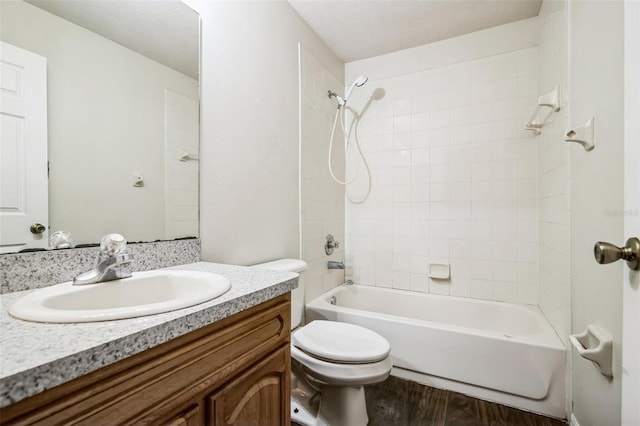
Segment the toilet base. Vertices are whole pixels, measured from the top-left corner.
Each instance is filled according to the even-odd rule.
[[[322,390],[322,396],[318,416],[318,420],[328,425],[335,426],[366,426],[368,422],[368,417],[366,409],[365,392],[363,386],[335,386],[325,385]]]
[[[316,413],[301,393],[293,393],[291,403],[291,418],[292,422],[305,426],[366,426],[368,422],[368,417],[366,409],[364,386],[334,386],[324,385],[321,394],[319,408]]]
[[[297,401],[295,397],[292,397],[291,404],[291,423],[303,426],[325,426],[318,424],[316,415],[311,412],[299,401]]]

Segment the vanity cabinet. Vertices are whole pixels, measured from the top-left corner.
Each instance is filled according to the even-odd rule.
[[[290,425],[290,295],[286,294],[197,330],[4,408],[0,412],[0,423],[8,425],[51,425],[60,424],[113,425],[150,425],[185,426],[210,425]]]
[[[290,393],[283,397],[283,393],[288,386],[290,374],[288,367],[289,348],[282,348],[257,365],[250,369],[215,393],[206,399],[209,417],[206,423],[218,426],[227,425],[277,425],[288,420],[282,417],[283,412],[290,413],[289,409]]]
[[[186,411],[177,416],[164,424],[163,426],[199,426],[203,424],[203,414],[200,405],[196,405],[191,407]]]

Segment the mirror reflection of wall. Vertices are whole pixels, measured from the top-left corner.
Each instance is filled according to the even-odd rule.
[[[49,233],[61,230],[71,232],[75,244],[95,243],[106,233],[119,232],[130,241],[148,241],[198,236],[198,170],[199,108],[198,57],[183,66],[172,64],[168,66],[106,38],[30,3],[56,11],[56,3],[72,11],[83,3],[63,0],[37,1],[2,0],[0,35],[2,41],[45,57],[47,61],[47,105],[49,177]],[[174,31],[162,26],[165,21],[176,20],[176,6],[187,15],[191,46],[161,45],[160,51],[170,52],[192,50],[197,55],[199,43],[199,16],[186,5],[177,1],[159,2],[166,5],[158,8],[155,1],[119,2],[102,1],[90,2],[101,15],[92,19],[103,25],[109,20],[103,7],[118,7],[130,15],[144,7],[145,17],[136,22],[151,21],[158,27],[155,32],[139,24],[128,37],[153,43],[154,32],[163,34]],[[114,31],[122,36],[127,30],[121,21]],[[157,13],[170,5],[164,18]]]

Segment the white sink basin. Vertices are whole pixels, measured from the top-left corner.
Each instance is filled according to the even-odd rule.
[[[209,272],[193,271],[163,270],[159,271],[134,272],[132,277],[125,279],[85,285],[74,285],[68,282],[44,288],[25,295],[9,307],[9,314],[17,318],[29,321],[63,323],[89,322],[131,318],[161,313],[184,308],[208,301],[225,293],[230,287],[230,282],[223,276]]]

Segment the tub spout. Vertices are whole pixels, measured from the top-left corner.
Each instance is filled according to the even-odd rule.
[[[332,261],[328,261],[327,265],[328,269],[340,269],[344,270],[345,268],[344,262]]]

